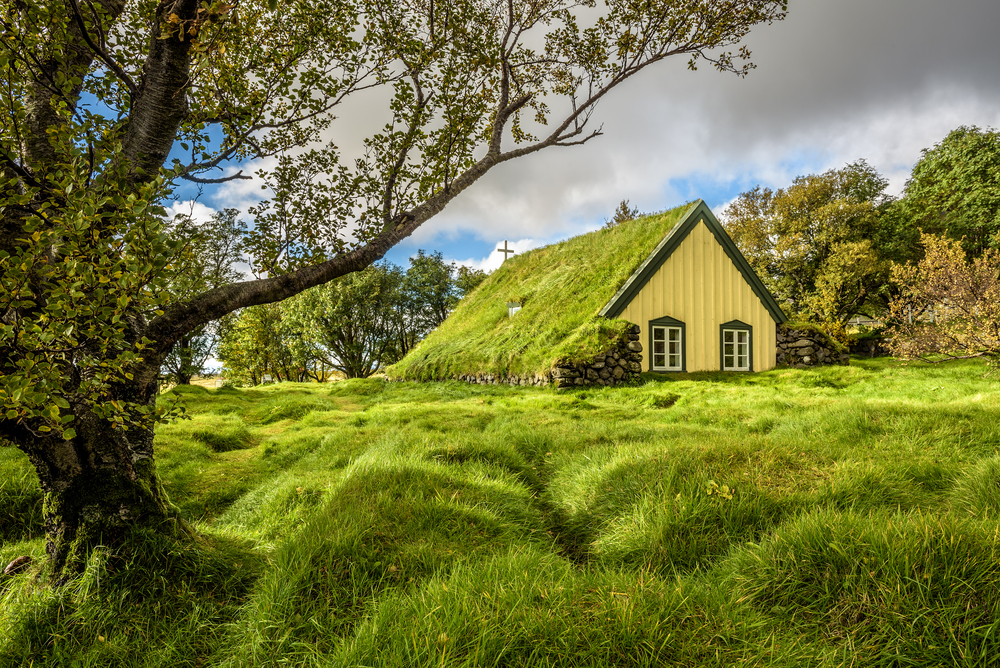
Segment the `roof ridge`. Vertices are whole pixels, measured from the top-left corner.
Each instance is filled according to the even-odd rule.
[[[775,299],[746,260],[703,199],[698,199],[688,210],[632,274],[607,304],[599,311],[599,315],[609,318],[617,318],[633,299],[678,247],[699,222],[703,221],[774,320],[780,324],[788,320]]]

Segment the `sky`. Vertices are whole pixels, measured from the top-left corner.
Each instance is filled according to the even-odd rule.
[[[701,198],[718,214],[740,193],[755,186],[785,188],[796,176],[823,172],[863,158],[889,180],[889,194],[899,194],[922,149],[930,148],[961,124],[1000,129],[1000,0],[790,0],[788,17],[784,21],[755,28],[746,40],[758,68],[742,79],[704,66],[689,72],[684,58],[667,59],[626,82],[599,105],[591,123],[603,127],[603,135],[582,146],[549,149],[495,168],[385,257],[404,268],[418,249],[443,252],[445,259],[489,271],[499,266],[503,255],[494,250],[506,240],[517,253],[600,228],[623,199],[642,212],[659,211]],[[259,183],[242,181],[205,190],[197,202],[175,201],[172,210],[202,217],[228,205],[244,209],[261,196]],[[348,144],[371,122],[365,113],[348,114],[334,124],[334,140]]]

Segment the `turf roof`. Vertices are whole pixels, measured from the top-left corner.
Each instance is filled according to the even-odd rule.
[[[685,205],[668,211],[627,221],[611,229],[602,229],[510,258],[467,297],[461,301],[449,318],[402,360],[387,370],[388,377],[421,380],[441,379],[463,374],[530,375],[547,371],[560,361],[584,361],[607,349],[630,325],[624,320],[603,318],[599,313],[692,205]],[[507,303],[511,301],[523,302],[523,308],[513,317],[508,316]]]

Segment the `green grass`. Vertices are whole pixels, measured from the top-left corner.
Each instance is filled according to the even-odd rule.
[[[610,229],[603,229],[510,258],[472,293],[463,299],[449,318],[388,372],[391,378],[441,380],[465,374],[485,374],[531,376],[549,371],[557,361],[586,361],[603,352],[622,337],[629,325],[626,321],[605,319],[596,315],[689,209],[687,205],[672,210],[628,221]],[[520,301],[524,307],[513,317],[508,317],[507,302]]]
[[[132,557],[98,550],[84,577],[57,591],[43,586],[44,552],[37,481],[23,454],[0,449],[0,562],[28,553],[37,559],[29,573],[0,580],[0,666],[664,666],[993,666],[1000,661],[1000,393],[983,366],[971,363],[941,366],[855,359],[850,366],[744,374],[709,373],[646,377],[636,386],[570,392],[464,384],[347,381],[328,386],[285,384],[250,390],[180,388],[192,419],[162,426],[157,435],[158,466],[169,496],[204,538],[182,544],[140,533]]]

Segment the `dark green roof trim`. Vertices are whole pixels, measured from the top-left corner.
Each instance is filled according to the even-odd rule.
[[[772,295],[763,284],[707,205],[703,200],[698,199],[629,278],[617,293],[600,311],[599,315],[610,318],[618,317],[699,222],[703,220],[751,288],[761,301],[775,322],[781,324],[788,320]]]

